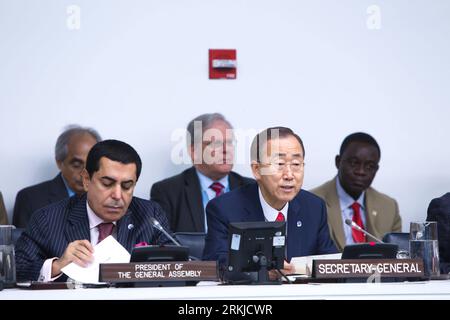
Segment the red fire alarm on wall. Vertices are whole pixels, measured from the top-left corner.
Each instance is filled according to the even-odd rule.
[[[209,49],[209,79],[236,79],[237,66],[236,59],[236,49]]]

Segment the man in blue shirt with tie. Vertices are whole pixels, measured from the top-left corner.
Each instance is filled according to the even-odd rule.
[[[158,182],[153,185],[151,191],[151,199],[160,204],[166,213],[172,230],[176,232],[207,232],[208,228],[205,212],[206,205],[212,199],[229,191],[250,183],[252,179],[244,177],[232,171],[234,160],[234,151],[235,145],[233,128],[229,122],[224,116],[218,113],[202,114],[191,121],[187,127],[187,147],[193,166],[177,175]]]

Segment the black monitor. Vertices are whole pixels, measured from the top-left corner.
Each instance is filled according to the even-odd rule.
[[[397,254],[398,249],[398,245],[394,244],[386,243],[376,243],[373,242],[369,243],[351,244],[345,246],[342,255],[342,259],[395,259]]]
[[[178,261],[187,261],[189,256],[189,248],[184,246],[167,245],[163,246],[150,245],[146,246],[137,247],[132,250],[130,262],[160,262],[165,261],[169,262]]]
[[[226,272],[228,281],[232,283],[234,278],[242,280],[242,275],[246,273],[257,272],[257,279],[249,279],[248,282],[255,284],[276,284],[280,281],[269,281],[268,271],[274,269],[281,269],[284,267],[285,253],[285,222],[237,222],[229,224],[229,253],[228,266]]]

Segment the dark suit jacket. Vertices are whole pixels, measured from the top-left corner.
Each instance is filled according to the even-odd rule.
[[[15,203],[13,215],[13,225],[19,228],[26,228],[29,221],[33,213],[39,209],[44,207],[50,204],[61,200],[69,196],[60,172],[54,179],[32,186],[25,188],[18,192]]]
[[[208,228],[203,256],[203,260],[218,260],[221,265],[226,264],[228,259],[228,226],[230,222],[266,221],[260,202],[257,183],[254,183],[223,195],[210,201],[206,207]],[[305,190],[301,190],[297,196],[289,203],[287,227],[287,258],[288,262],[293,257],[320,254],[336,253],[337,249],[331,239],[328,228],[326,206],[323,200]]]
[[[205,215],[203,205],[201,188],[198,176],[194,167],[191,167],[180,174],[161,181],[154,184],[151,189],[151,199],[161,205],[167,215],[171,229],[175,232],[205,232],[205,227],[204,223]],[[253,179],[243,177],[233,171],[229,175],[230,191],[254,181]]]
[[[0,225],[2,224],[7,225],[8,223],[7,214],[3,200],[3,197],[1,191],[0,194]]]
[[[435,198],[430,202],[427,213],[427,221],[437,221],[438,233],[439,251],[441,267],[442,272],[446,273],[450,272],[450,193],[446,193],[446,194],[439,198]]]
[[[69,243],[78,240],[86,239],[90,241],[90,232],[86,204],[86,195],[80,197],[74,196],[50,205],[39,210],[33,215],[27,228],[18,240],[15,248],[16,252],[16,268],[18,281],[38,279],[41,267],[46,259],[54,257],[61,257]],[[167,231],[169,230],[167,220],[159,205],[150,201],[133,197],[126,214],[117,223],[117,241],[130,252],[136,243],[145,242],[152,244],[161,244],[172,243],[160,231],[153,228],[149,218],[155,217]],[[57,280],[64,281],[66,277],[62,277]]]

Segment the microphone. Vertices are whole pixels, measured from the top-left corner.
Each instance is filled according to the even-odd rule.
[[[153,217],[151,217],[150,220],[152,224],[153,227],[159,230],[177,246],[182,247],[183,247],[180,243],[171,236],[162,226],[158,220],[157,220]],[[190,256],[189,254],[189,258],[191,261],[194,260],[198,261],[199,259],[193,256]]]
[[[150,220],[152,224],[153,227],[159,230],[168,238],[175,244],[178,246],[181,246],[181,244],[172,237],[162,226],[159,222],[159,221],[152,217],[151,216]]]
[[[345,219],[345,223],[351,227],[357,230],[362,232],[368,236],[369,236],[375,240],[380,243],[384,243],[383,241],[377,238],[368,232],[363,229],[359,226],[353,221],[349,219]]]

